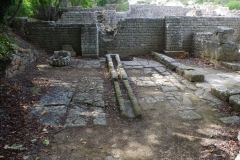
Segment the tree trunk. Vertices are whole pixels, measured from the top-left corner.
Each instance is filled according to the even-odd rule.
[[[52,0],[50,0],[49,9],[48,17],[48,21],[52,20],[51,19],[51,17],[52,11],[51,13],[52,9]]]
[[[16,17],[20,10],[20,8],[23,2],[23,0],[19,0],[19,2],[15,13],[8,19],[7,18],[7,23],[10,24]]]
[[[62,0],[59,0],[58,5],[56,0],[55,11],[53,17],[53,21],[56,21],[56,17],[59,11],[60,4],[62,3]]]

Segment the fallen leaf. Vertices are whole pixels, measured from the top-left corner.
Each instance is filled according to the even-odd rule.
[[[215,150],[205,150],[205,152],[210,153],[211,153]]]
[[[44,115],[46,112],[46,110],[45,110],[41,112],[41,115]]]
[[[50,150],[47,150],[47,149],[43,151],[46,153],[50,152]]]
[[[86,145],[88,143],[86,142],[82,142],[83,145]]]
[[[4,159],[5,157],[4,156],[0,156],[0,159]]]

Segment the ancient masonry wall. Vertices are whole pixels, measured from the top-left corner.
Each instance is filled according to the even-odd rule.
[[[234,40],[232,40],[236,43],[240,43],[240,18],[238,17],[166,17],[166,20],[168,23],[166,35],[166,36],[168,40],[166,44],[166,48],[170,49],[175,47],[174,44],[178,45],[180,44],[175,42],[180,40],[179,39],[173,38],[171,40],[171,37],[177,37],[174,35],[182,35],[181,40],[182,46],[182,50],[189,52],[191,52],[192,45],[193,39],[193,34],[199,32],[212,32],[214,33],[217,27],[220,26],[229,27],[234,29],[235,30],[234,35]],[[180,24],[179,31],[175,31],[176,27],[172,27],[168,27],[170,24],[174,24],[171,26],[175,26],[176,22]],[[180,46],[176,46],[176,48],[178,47]]]
[[[137,5],[130,5],[129,11],[127,16],[130,18],[163,18],[166,16],[184,16],[190,11],[194,9],[190,8],[186,8],[179,6],[158,6],[150,5],[144,4],[146,5],[139,4]]]
[[[24,25],[26,25],[25,30],[26,37],[45,49],[50,52],[51,52],[62,49],[62,45],[72,45],[77,54],[80,55],[82,52],[82,55],[91,54],[99,55],[98,54],[98,34],[96,26],[96,24],[58,24],[54,22],[41,22],[35,21],[37,22],[28,22]]]
[[[107,52],[112,53],[118,53],[122,56],[127,55],[133,55],[147,53],[151,51],[160,51],[164,49],[164,40],[165,24],[165,20],[160,18],[156,19],[150,19],[132,18],[128,18],[117,23],[117,32],[113,40],[114,41],[105,41],[100,37],[99,43],[100,50],[100,54],[106,54]]]

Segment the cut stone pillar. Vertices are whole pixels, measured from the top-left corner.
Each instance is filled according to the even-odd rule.
[[[181,18],[179,17],[166,17],[165,20],[165,40],[165,48],[164,53],[168,56],[178,56],[182,53],[184,53],[184,51],[182,49],[182,35]]]

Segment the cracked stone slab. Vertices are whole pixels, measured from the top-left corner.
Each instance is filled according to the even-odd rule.
[[[106,125],[107,124],[105,114],[102,108],[96,107],[92,107],[92,108],[94,111],[92,113],[94,119],[93,122],[94,125]]]
[[[51,92],[44,95],[34,106],[44,106],[61,105],[67,105],[69,104],[71,99],[73,95],[73,92],[71,91],[65,91],[60,89],[56,89],[52,91]]]
[[[64,105],[58,105],[60,106],[56,106],[40,107],[35,107],[30,113],[32,116],[37,117],[41,120],[40,121],[46,125],[53,126],[60,126],[61,124],[61,118],[62,118],[65,116],[67,109],[68,108]]]
[[[73,105],[69,110],[67,118],[65,123],[65,127],[71,127],[82,126],[86,126],[89,120],[89,118],[91,114],[91,112],[89,112],[86,106],[82,105]]]
[[[179,112],[178,110],[179,114],[181,117],[182,118],[186,120],[199,120],[203,118],[197,113],[192,110],[179,110]]]
[[[72,102],[77,103],[83,103],[99,107],[105,107],[105,104],[102,98],[102,94],[98,94],[94,93],[93,94],[89,93],[77,93],[77,94],[73,96],[72,101]]]

